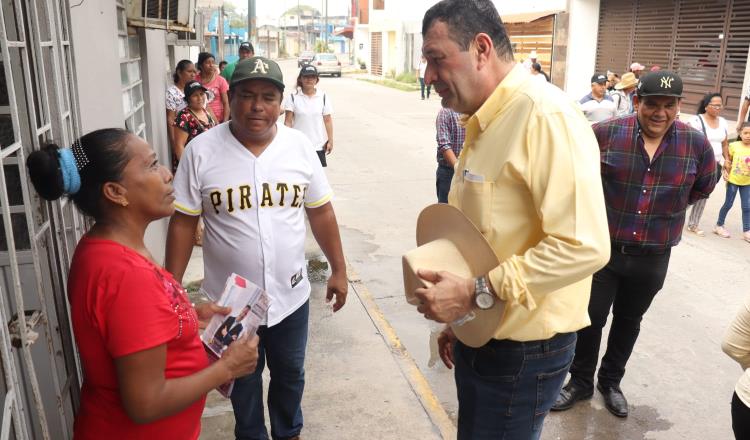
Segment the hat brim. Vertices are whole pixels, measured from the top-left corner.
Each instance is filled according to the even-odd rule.
[[[654,93],[637,93],[638,98],[639,97],[645,97],[658,96],[669,97],[681,98],[685,97],[681,94],[676,94],[664,93],[656,92]]]
[[[420,269],[449,272],[464,278],[472,278],[484,275],[499,265],[499,261],[490,244],[477,228],[458,208],[445,204],[436,204],[426,207],[420,214],[417,221],[417,248],[406,253],[402,259],[405,292],[407,302],[417,306],[418,300],[414,294],[417,288],[429,287],[430,283],[420,278],[416,273]],[[453,331],[462,342],[471,347],[479,347],[487,343],[496,332],[502,320],[505,306],[504,301],[496,299],[494,306],[488,310],[474,309],[475,318],[460,325],[451,324]]]

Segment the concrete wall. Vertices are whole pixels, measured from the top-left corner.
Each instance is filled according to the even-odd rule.
[[[71,20],[72,44],[74,48],[82,132],[86,133],[100,128],[117,127],[124,127],[124,116],[122,102],[117,34],[116,10],[115,3],[110,0],[89,0],[74,8],[70,8]]]
[[[567,10],[569,14],[567,51],[567,67],[565,75],[564,89],[573,99],[578,99],[590,92],[590,78],[594,75],[598,29],[600,0],[568,0]]]

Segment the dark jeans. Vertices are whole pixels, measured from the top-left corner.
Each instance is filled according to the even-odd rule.
[[[426,88],[426,97],[429,98],[431,89],[431,84],[427,85],[425,83],[424,78],[419,78],[421,94],[421,98],[425,100],[425,86]]]
[[[750,185],[744,186],[739,186],[726,181],[726,192],[725,201],[723,205],[720,209],[717,225],[722,226],[724,225],[727,214],[733,205],[737,194],[739,191],[740,195],[742,218],[743,232],[750,231]]]
[[[304,386],[304,362],[308,331],[309,301],[276,325],[271,327],[261,326],[258,330],[260,341],[258,348],[259,354],[257,367],[254,373],[237,379],[231,397],[236,422],[235,435],[238,440],[264,440],[269,439],[264,420],[263,392],[262,372],[267,361],[271,375],[268,394],[268,409],[273,439],[287,439],[300,434],[303,426],[303,417],[301,409],[301,402]]]
[[[436,172],[436,189],[437,193],[438,203],[448,203],[448,196],[450,189],[451,183],[454,173],[454,169],[451,167],[439,165]]]
[[[572,380],[580,386],[593,389],[593,379],[596,368],[603,329],[611,307],[613,316],[605,353],[598,374],[598,382],[605,387],[618,386],[625,373],[625,367],[639,334],[642,317],[648,309],[654,297],[662,287],[665,279],[671,252],[670,248],[660,255],[626,255],[613,247],[610,261],[604,268],[594,274],[588,311],[592,325],[578,331],[578,342],[576,347],[574,360],[570,370]]]
[[[534,440],[540,437],[544,420],[559,393],[573,357],[576,341],[576,333],[559,334],[548,340],[523,342],[504,340],[491,340],[488,344],[476,349],[457,342],[454,349],[455,373],[459,406],[458,425],[458,440],[493,440],[497,439],[514,440]]]
[[[731,404],[732,427],[736,440],[743,440],[750,439],[750,410],[734,392]]]

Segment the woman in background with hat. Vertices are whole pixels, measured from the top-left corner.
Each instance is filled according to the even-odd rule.
[[[192,81],[185,86],[185,99],[187,106],[180,111],[177,115],[175,121],[176,128],[174,137],[175,139],[173,146],[173,172],[176,172],[177,166],[184,150],[185,146],[195,137],[200,134],[217,125],[217,121],[210,107],[206,108],[206,102],[208,90],[197,81]]]
[[[175,209],[171,172],[159,163],[153,150],[144,140],[121,128],[100,129],[82,137],[70,148],[61,149],[53,144],[29,154],[27,165],[32,184],[42,198],[52,201],[66,195],[82,213],[94,219],[94,224],[77,244],[68,275],[68,293],[72,325],[84,372],[80,403],[74,426],[74,438],[78,440],[101,439],[198,439],[206,392],[232,379],[251,373],[257,364],[257,338],[240,338],[231,345],[220,360],[209,366],[199,335],[200,322],[231,311],[212,303],[204,303],[194,308],[182,286],[153,257],[144,243],[145,230],[152,221],[171,216]]]
[[[634,112],[633,97],[637,86],[638,80],[633,72],[628,72],[623,75],[619,82],[614,85],[614,90],[610,95],[616,106],[616,115],[617,117],[630,114]]]
[[[311,65],[305,65],[301,69],[297,79],[296,91],[286,97],[282,105],[285,112],[285,125],[300,130],[309,138],[316,150],[322,166],[327,166],[326,155],[331,153],[333,146],[332,108],[329,97],[316,87],[319,81],[317,69]]]
[[[207,105],[213,112],[216,118],[219,123],[224,122],[229,119],[229,109],[228,92],[229,86],[227,82],[220,74],[217,66],[213,54],[206,52],[200,52],[196,66],[200,73],[195,77],[211,94],[213,97]]]

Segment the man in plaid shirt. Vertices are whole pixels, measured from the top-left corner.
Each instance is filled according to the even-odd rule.
[[[683,88],[681,78],[672,72],[661,70],[641,76],[634,101],[637,113],[595,124],[592,128],[600,145],[602,178],[612,249],[610,261],[604,268],[594,274],[588,310],[592,325],[579,331],[574,361],[570,369],[571,378],[559,395],[552,410],[566,410],[580,400],[593,396],[593,382],[603,330],[611,307],[613,316],[605,353],[599,369],[597,389],[602,393],[607,409],[617,417],[627,417],[628,404],[620,388],[620,383],[640,330],[640,321],[665,281],[672,246],[679,244],[687,206],[710,195],[716,183],[716,165],[711,146],[703,134],[676,120]]]
[[[437,154],[438,168],[436,172],[436,184],[438,203],[448,203],[448,196],[454,172],[454,167],[462,149],[465,137],[465,129],[459,122],[460,115],[453,110],[442,107],[439,112],[436,121],[436,128]]]

